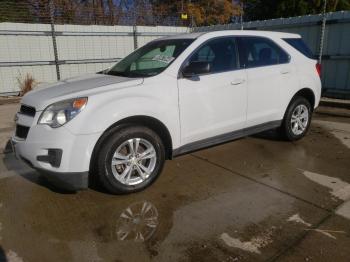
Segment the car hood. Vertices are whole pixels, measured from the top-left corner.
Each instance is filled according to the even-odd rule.
[[[22,99],[21,103],[35,107],[37,111],[43,110],[47,106],[52,103],[62,100],[82,96],[87,96],[101,89],[101,87],[114,85],[111,87],[114,89],[125,87],[138,85],[143,82],[143,78],[130,78],[115,76],[100,74],[90,74],[82,76],[66,79],[53,84],[43,84],[26,94]]]

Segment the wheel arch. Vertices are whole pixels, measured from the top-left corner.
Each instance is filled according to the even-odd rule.
[[[297,91],[292,97],[289,101],[287,105],[284,110],[283,119],[285,118],[287,111],[289,107],[296,97],[300,96],[303,97],[308,100],[311,106],[311,109],[314,110],[315,103],[316,101],[316,97],[312,89],[307,87],[306,87]]]
[[[296,92],[292,98],[289,104],[287,105],[289,106],[291,102],[295,99],[295,97],[299,96],[303,97],[308,100],[311,106],[312,110],[314,110],[316,99],[315,93],[314,92],[311,88],[305,87]]]
[[[94,171],[94,163],[98,152],[105,139],[112,133],[123,127],[130,125],[141,125],[149,128],[157,134],[158,134],[162,141],[164,145],[166,152],[166,159],[172,159],[172,153],[173,149],[172,140],[170,133],[167,127],[159,120],[153,117],[141,115],[136,115],[138,116],[133,116],[122,119],[113,124],[106,129],[99,138],[97,142],[94,147],[91,157],[90,162],[90,171]]]
[[[312,112],[314,109],[316,101],[314,100],[316,99],[315,94],[313,90],[309,88],[302,88],[295,93],[290,100],[286,108],[285,107],[285,112],[283,118],[282,124],[279,129],[282,133],[283,137],[287,139],[288,141],[292,141],[297,140],[303,137],[306,133],[306,132],[310,125],[311,116]],[[304,133],[298,137],[299,136],[294,136],[290,134],[289,127],[288,129],[289,123],[287,117],[288,115],[289,117],[289,109],[297,97],[300,97],[305,99],[310,103],[311,109],[310,115],[310,119]],[[297,135],[299,134],[294,134]]]

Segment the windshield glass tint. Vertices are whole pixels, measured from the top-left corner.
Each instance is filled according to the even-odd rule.
[[[107,74],[119,76],[132,77],[148,77],[156,75],[163,71],[192,43],[194,39],[174,39],[170,40],[160,40],[151,42],[130,54],[119,62],[107,72]]]

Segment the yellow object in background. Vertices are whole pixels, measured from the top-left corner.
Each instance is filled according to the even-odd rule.
[[[188,16],[186,13],[182,13],[181,15],[181,19],[186,20],[187,20]]]

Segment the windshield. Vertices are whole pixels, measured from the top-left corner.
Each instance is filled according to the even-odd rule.
[[[137,50],[132,53],[123,59],[110,69],[106,74],[118,76],[131,77],[148,77],[156,75],[163,71],[195,40],[193,39],[174,39],[170,40],[163,40],[153,41],[149,43]]]

